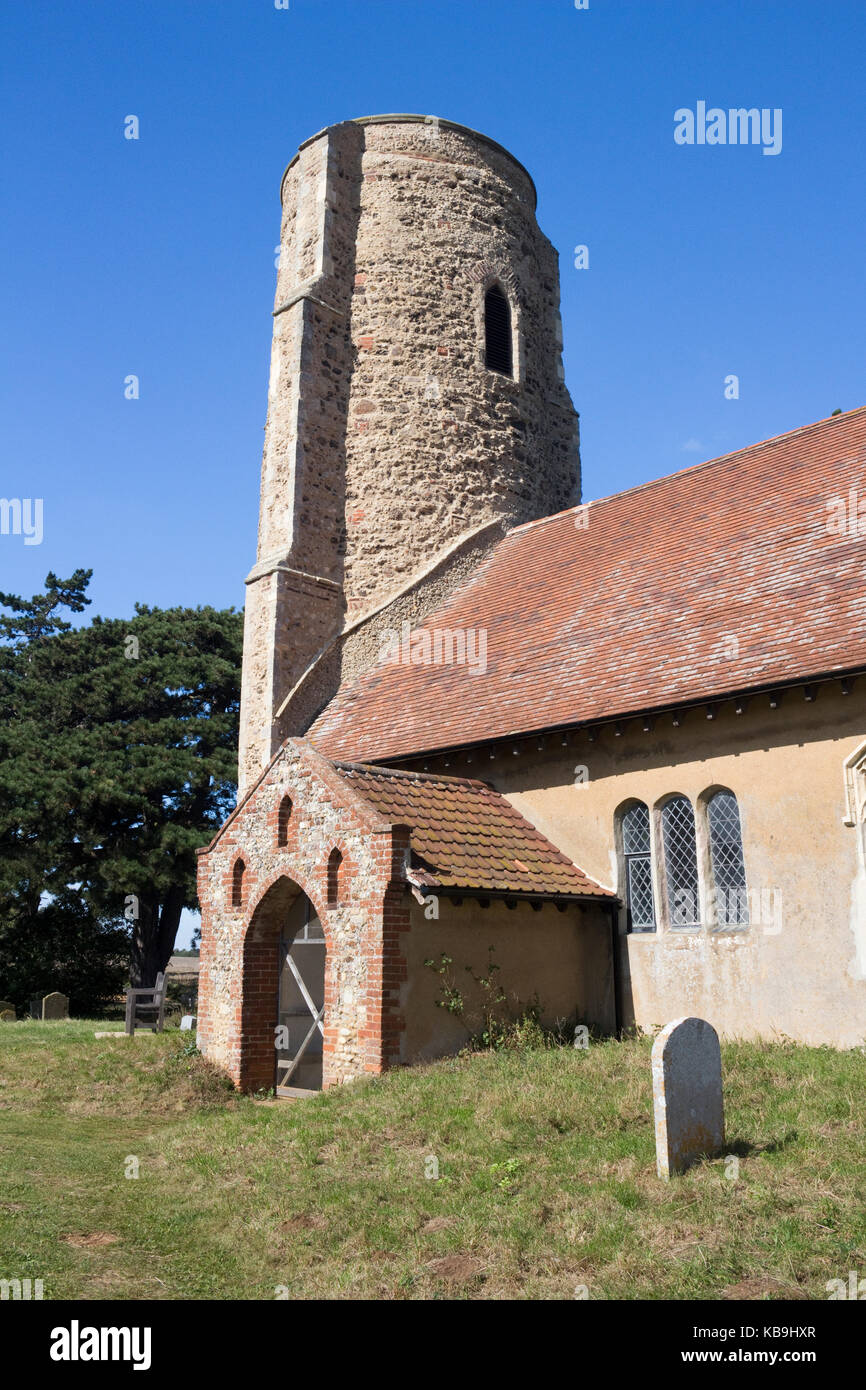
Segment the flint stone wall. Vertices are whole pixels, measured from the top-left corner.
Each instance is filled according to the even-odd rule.
[[[258,560],[248,582],[241,729],[241,783],[248,786],[277,749],[286,727],[276,728],[273,716],[317,652],[353,618],[398,594],[458,538],[494,517],[515,525],[571,506],[580,497],[578,418],[563,381],[558,256],[535,220],[535,191],[527,172],[508,153],[473,131],[429,119],[394,116],[333,125],[304,144],[286,172],[262,478]],[[484,341],[484,294],[496,280],[512,303],[515,378],[486,369]]]

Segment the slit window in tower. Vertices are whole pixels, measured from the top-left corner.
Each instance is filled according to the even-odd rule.
[[[485,335],[486,365],[488,369],[510,376],[513,374],[511,316],[508,300],[499,285],[494,284],[487,292],[485,298]]]

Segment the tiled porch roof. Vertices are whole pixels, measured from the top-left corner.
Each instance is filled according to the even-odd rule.
[[[389,821],[410,826],[413,861],[411,879],[421,888],[551,897],[584,898],[614,901],[616,896],[593,881],[526,820],[503,796],[481,780],[425,774],[336,760],[333,765],[339,775]]]

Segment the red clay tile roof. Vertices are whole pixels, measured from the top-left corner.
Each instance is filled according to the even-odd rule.
[[[591,880],[524,818],[505,798],[483,781],[410,772],[369,765],[335,762],[335,770],[389,821],[410,826],[413,861],[411,879],[420,887],[486,892],[614,899],[614,895]]]
[[[487,670],[483,675],[466,665],[378,665],[340,690],[307,734],[325,755],[381,760],[569,724],[598,720],[866,666],[866,536],[839,535],[828,532],[830,499],[866,498],[866,406],[619,494],[512,530],[422,626],[427,629],[487,629]]]

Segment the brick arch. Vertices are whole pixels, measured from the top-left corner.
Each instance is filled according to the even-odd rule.
[[[304,875],[295,875],[283,869],[271,875],[258,892],[247,916],[241,951],[242,970],[240,1008],[240,1053],[239,1086],[247,1092],[274,1087],[276,1071],[275,1029],[278,1023],[279,964],[278,945],[281,926],[291,904],[301,892],[308,897],[321,922],[325,936],[326,964],[326,1017],[331,993],[330,982],[332,941],[326,927],[327,913],[320,913],[318,888],[310,891]]]
[[[520,282],[512,266],[498,262],[494,263],[486,262],[475,270],[474,277],[480,288],[482,298],[494,284],[499,284],[514,301],[519,304],[521,299],[521,287]]]
[[[326,905],[321,889],[321,884],[311,881],[310,877],[297,871],[296,866],[279,868],[266,878],[250,902],[244,934],[244,950],[252,932],[268,931],[268,922],[263,917],[267,900],[274,889],[283,881],[295,891],[286,895],[285,904],[286,909],[298,891],[302,891],[310,900],[322,925],[327,950],[331,950],[332,942],[328,929]],[[280,910],[277,905],[279,899],[274,899],[271,904],[275,912]],[[335,843],[334,847],[343,848]],[[343,850],[345,863],[346,856]]]

